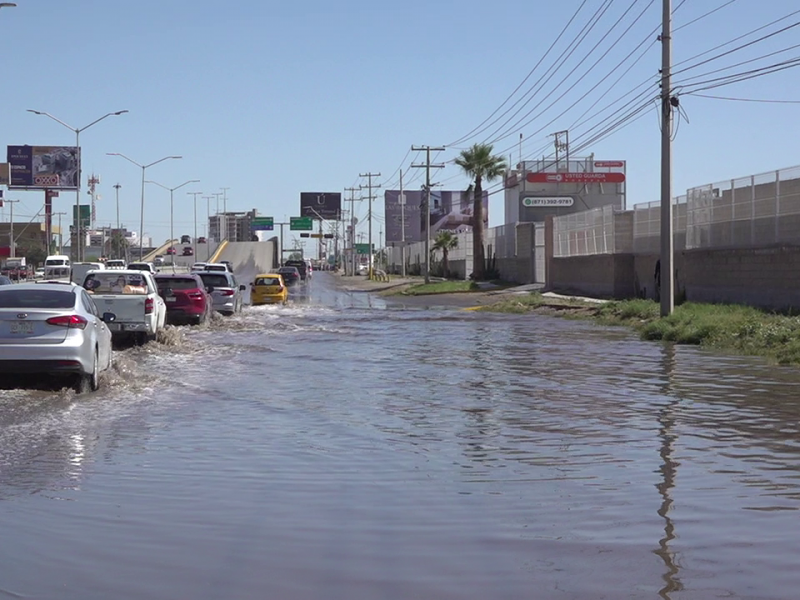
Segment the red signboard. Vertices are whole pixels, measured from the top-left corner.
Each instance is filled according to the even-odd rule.
[[[619,168],[624,167],[624,161],[594,161],[594,168]]]
[[[528,173],[526,180],[531,183],[575,183],[579,184],[592,183],[621,183],[625,181],[625,174],[620,172],[585,172],[569,173],[563,172],[559,173],[553,172],[538,172],[534,173]]]

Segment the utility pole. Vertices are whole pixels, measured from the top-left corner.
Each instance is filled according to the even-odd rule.
[[[365,174],[360,174],[360,177],[368,177],[368,183],[368,206],[368,254],[369,258],[368,273],[368,279],[373,280],[373,259],[372,232],[372,200],[375,198],[372,194],[373,187],[380,188],[380,184],[373,185],[372,180],[373,177],[380,177],[381,173],[374,173],[369,172]],[[365,186],[358,186],[363,189]]]
[[[433,148],[429,146],[420,146],[418,147],[412,146],[412,151],[426,151],[426,164],[422,165],[417,165],[411,164],[412,168],[426,168],[425,199],[425,267],[424,280],[426,284],[430,282],[430,192],[431,188],[430,173],[430,168],[444,168],[445,164],[440,164],[432,165],[430,153],[434,151],[440,152],[445,150],[444,146]]]
[[[354,209],[354,202],[357,200],[361,202],[362,198],[355,199],[354,194],[356,190],[360,192],[360,188],[345,188],[345,191],[350,191],[350,226],[351,224],[350,233],[350,240],[351,254],[350,258],[351,268],[350,276],[354,276],[356,272],[356,261],[357,257],[356,248],[356,219]],[[345,267],[345,275],[347,271]]]
[[[5,199],[5,202],[10,204],[10,231],[9,235],[10,241],[9,245],[10,247],[10,257],[13,258],[15,257],[15,248],[14,229],[13,206],[16,203],[20,201],[18,200]]]
[[[672,192],[671,169],[672,149],[671,145],[673,100],[671,93],[671,42],[672,28],[671,24],[672,14],[671,0],[663,0],[662,32],[661,36],[662,50],[661,89],[661,204],[660,252],[661,250],[659,276],[661,281],[660,290],[660,312],[662,317],[670,315],[674,309],[673,246]]]
[[[219,197],[223,195],[222,191],[217,193],[212,193],[216,200],[216,211],[218,231],[218,242],[220,242],[227,237],[223,235],[222,220],[219,209]]]
[[[115,188],[116,198],[116,228],[118,232],[120,228],[119,203],[119,191],[122,186],[117,182],[113,187]]]
[[[398,201],[400,203],[401,215],[401,275],[404,279],[406,276],[405,244],[405,214],[404,209],[406,202],[403,187],[403,172],[400,168],[400,191]]]
[[[206,245],[207,253],[206,260],[210,259],[210,238],[211,240],[210,231],[210,201],[213,196],[209,195],[207,196],[202,196],[202,198],[207,200],[207,205],[206,240]]]
[[[204,192],[187,192],[187,195],[193,195],[194,224],[193,251],[196,257],[198,253],[197,243],[197,206],[196,204],[197,196],[202,194]]]
[[[63,255],[63,232],[61,228],[62,222],[61,217],[68,214],[65,212],[58,212],[54,213],[58,218],[59,240],[59,255]]]

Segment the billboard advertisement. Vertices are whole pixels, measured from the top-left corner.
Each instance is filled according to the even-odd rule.
[[[331,193],[315,192],[304,192],[300,194],[301,216],[310,217],[314,219],[337,220],[340,218],[341,210],[341,193],[335,192]]]
[[[80,175],[80,149],[72,146],[25,146],[7,146],[7,160],[9,164],[11,182],[9,188],[46,189],[52,189],[73,190],[77,188]]]
[[[399,200],[400,190],[387,190],[384,195],[385,202],[386,238],[387,243],[403,241],[403,231],[405,242],[418,242],[424,240],[424,194],[422,190],[404,191],[405,203],[402,209]],[[437,232],[445,230],[458,233],[472,230],[473,197],[471,192],[431,190],[430,223],[431,238],[435,237]],[[483,191],[483,225],[488,228],[488,191]],[[403,216],[405,221],[402,230]]]

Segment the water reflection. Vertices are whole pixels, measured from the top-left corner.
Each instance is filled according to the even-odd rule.
[[[674,501],[672,495],[675,485],[676,471],[679,464],[674,458],[675,444],[677,438],[676,425],[677,413],[680,397],[676,395],[673,386],[676,364],[675,348],[673,344],[663,344],[662,349],[661,374],[664,383],[660,386],[663,397],[668,399],[667,403],[658,413],[660,446],[659,453],[661,460],[659,471],[662,479],[656,486],[663,500],[657,514],[664,520],[664,535],[659,541],[659,548],[653,552],[662,559],[666,568],[663,578],[665,584],[659,591],[659,595],[666,600],[671,598],[670,594],[683,589],[679,576],[679,569],[674,551],[669,545],[676,538],[675,526],[670,514]]]

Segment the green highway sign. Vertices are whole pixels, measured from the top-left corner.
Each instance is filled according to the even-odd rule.
[[[269,231],[273,230],[274,226],[274,221],[273,217],[256,217],[251,220],[251,230],[254,231],[262,230],[263,231]]]
[[[313,221],[312,217],[290,217],[290,230],[295,231],[309,231],[313,230]]]
[[[356,253],[360,255],[368,255],[369,253],[369,244],[367,243],[356,243],[355,245],[356,249]],[[373,246],[374,248],[374,243]]]
[[[80,205],[80,214],[81,220],[80,227],[88,227],[90,223],[91,213],[91,205]],[[73,222],[78,222],[78,206],[73,205],[72,209],[73,215]]]

